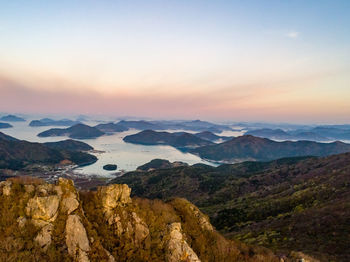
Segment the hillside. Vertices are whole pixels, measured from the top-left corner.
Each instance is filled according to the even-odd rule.
[[[212,142],[202,139],[194,135],[185,132],[179,133],[159,132],[151,130],[145,130],[133,135],[126,136],[123,140],[126,142],[130,143],[146,145],[169,145],[178,148],[193,148],[213,144]]]
[[[92,148],[84,143],[76,141],[70,140],[63,141],[44,144],[38,143],[33,143],[13,138],[4,134],[0,133],[0,169],[6,168],[16,170],[21,169],[29,165],[36,164],[50,165],[57,164],[64,160],[69,160],[78,165],[94,162],[98,159],[94,156],[80,151]]]
[[[267,161],[285,157],[314,156],[324,156],[348,152],[350,151],[350,144],[346,144],[341,142],[325,143],[321,143],[310,141],[298,141],[294,142],[290,141],[278,142],[263,138],[256,137],[249,135],[241,136],[220,144],[211,145],[198,148],[189,151],[205,159],[222,162],[230,162],[228,163],[240,162],[250,160]]]
[[[105,134],[105,133],[94,127],[89,126],[84,124],[77,124],[73,126],[68,128],[55,128],[47,130],[38,134],[39,137],[43,137],[62,136],[67,136],[71,138],[78,139],[87,139],[96,138],[101,136]]]
[[[112,183],[126,183],[132,188],[134,194],[141,197],[167,199],[174,197],[183,197],[194,203],[205,213],[209,215],[214,226],[228,237],[241,240],[247,243],[262,245],[277,250],[298,250],[316,257],[322,261],[350,261],[349,244],[350,222],[350,153],[346,153],[322,158],[292,158],[282,159],[270,162],[247,162],[230,165],[223,165],[216,168],[204,165],[157,170],[146,172],[131,172],[113,180]]]
[[[281,260],[267,249],[251,247],[236,241],[227,240],[214,230],[207,217],[200,212],[196,206],[183,199],[176,199],[166,202],[136,198],[130,198],[130,188],[125,185],[112,185],[105,187],[99,187],[97,191],[77,192],[71,180],[61,179],[55,184],[47,184],[37,179],[28,179],[17,179],[8,180],[0,183],[0,251],[0,261],[77,261],[81,262],[94,261],[161,261],[176,262],[180,261],[195,262],[204,261],[277,262]],[[297,261],[303,257],[299,256],[296,260],[285,258],[285,261]]]

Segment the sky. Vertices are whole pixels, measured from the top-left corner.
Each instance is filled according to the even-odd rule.
[[[141,1],[69,0],[52,1],[24,0],[8,1],[0,0],[0,112],[23,113],[70,114],[99,114],[111,116],[140,116],[166,119],[192,119],[312,123],[350,123],[350,1],[296,0],[217,1],[195,0],[160,1],[148,0]]]

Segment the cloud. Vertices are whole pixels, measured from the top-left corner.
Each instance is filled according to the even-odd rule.
[[[284,35],[289,38],[294,39],[298,38],[300,34],[300,32],[296,31],[290,31]]]

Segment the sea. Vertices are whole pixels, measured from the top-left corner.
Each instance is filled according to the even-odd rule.
[[[93,154],[98,158],[97,162],[89,165],[76,168],[73,172],[86,175],[94,175],[106,177],[114,176],[116,172],[124,172],[136,170],[137,167],[157,158],[166,159],[172,162],[177,161],[188,163],[190,165],[201,163],[213,166],[218,164],[203,160],[198,156],[182,151],[170,146],[160,145],[152,146],[138,145],[124,142],[123,137],[140,132],[140,130],[129,130],[125,132],[116,133],[109,135],[105,135],[95,139],[83,139],[79,140],[92,146],[94,150]],[[14,128],[0,129],[0,131],[15,138],[32,142],[52,142],[64,140],[69,138],[64,136],[56,137],[48,137],[44,138],[36,136],[42,132],[56,126],[36,127],[29,126],[30,121],[38,118],[29,119],[25,122],[11,122]],[[242,135],[244,131],[225,131],[219,135],[230,136],[235,136]],[[107,164],[117,164],[117,171],[107,171],[102,168]],[[84,123],[93,126],[102,123],[99,121],[84,121]],[[171,132],[178,132],[183,130],[165,130]],[[66,128],[64,127],[56,127],[59,128]]]

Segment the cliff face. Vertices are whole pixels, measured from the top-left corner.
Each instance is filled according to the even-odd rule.
[[[0,261],[117,261],[258,261],[281,261],[268,250],[252,248],[232,241],[228,241],[216,232],[205,215],[201,213],[199,209],[184,199],[175,199],[166,203],[159,200],[135,199],[130,198],[131,189],[126,185],[113,185],[98,188],[97,192],[78,192],[75,188],[72,181],[60,178],[56,185],[48,184],[32,179],[16,179],[0,182]]]

